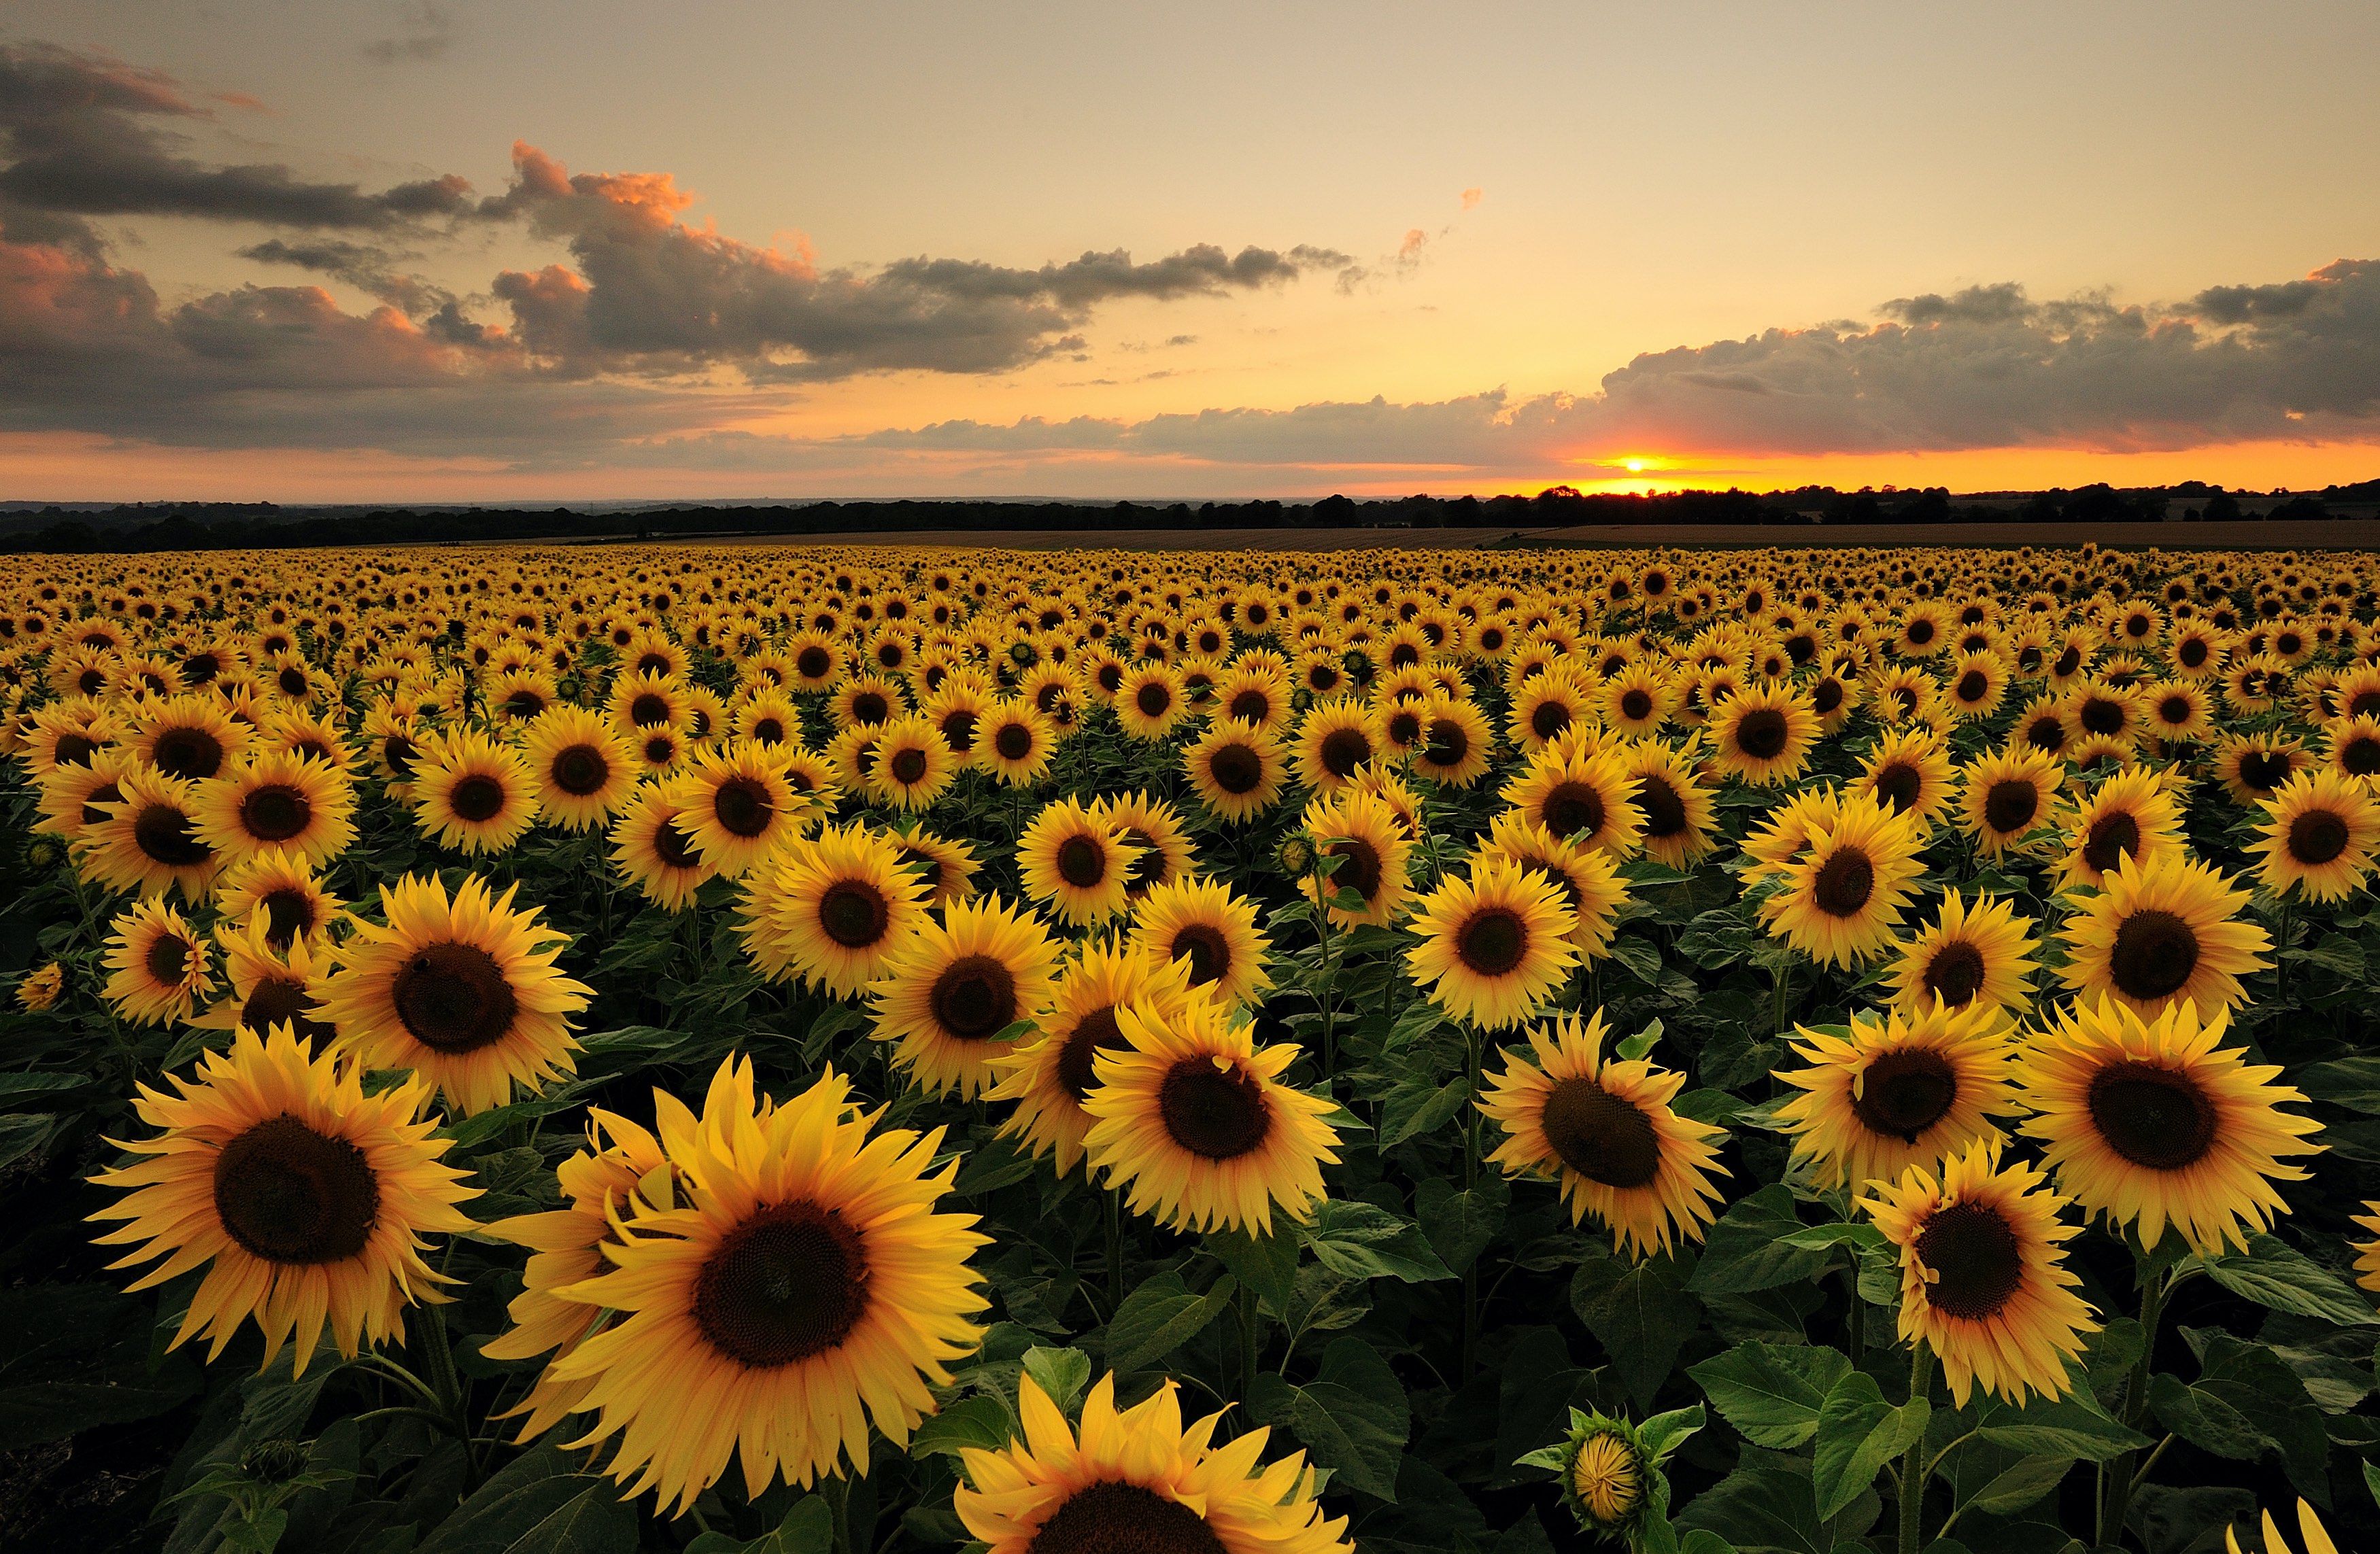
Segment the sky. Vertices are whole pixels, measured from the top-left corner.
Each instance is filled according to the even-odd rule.
[[[2380,478],[2380,126],[2369,105],[2380,9],[2367,3],[1720,4],[810,5],[512,0],[17,0],[0,14],[0,499],[335,502],[1027,495],[1154,500],[1834,484],[1997,490],[2201,480],[2265,491]]]

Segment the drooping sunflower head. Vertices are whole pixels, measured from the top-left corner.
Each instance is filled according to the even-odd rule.
[[[2147,1016],[2186,1001],[2211,1014],[2234,1008],[2247,996],[2240,978],[2265,967],[2271,941],[2264,928],[2240,918],[2251,894],[2177,845],[2143,863],[2127,855],[2096,892],[2082,897],[2059,931],[2069,960],[2059,975],[2067,987],[2087,1002],[2111,995]]]
[[[1556,886],[1505,857],[1491,855],[1475,858],[1467,877],[1450,877],[1420,900],[1413,926],[1420,940],[1407,954],[1408,974],[1450,1013],[1485,1029],[1506,1028],[1536,1014],[1558,990],[1579,958],[1572,941],[1578,924]]]
[[[1793,1138],[1793,1155],[1826,1186],[1858,1188],[1873,1181],[1897,1181],[1911,1165],[1932,1171],[1978,1139],[2001,1137],[1998,1119],[2013,1111],[2012,1030],[1998,1011],[1972,1005],[1956,1011],[1936,1004],[1916,1013],[1858,1014],[1846,1026],[1797,1029],[1795,1050],[1807,1067],[1778,1070],[1777,1077],[1802,1091],[1777,1110],[1778,1124]]]
[[[129,1287],[138,1292],[204,1264],[209,1266],[173,1343],[208,1337],[212,1359],[251,1316],[264,1336],[266,1366],[294,1337],[294,1370],[302,1374],[325,1332],[342,1356],[352,1358],[362,1345],[402,1341],[402,1310],[414,1300],[439,1300],[443,1278],[423,1260],[425,1232],[466,1232],[474,1227],[456,1206],[479,1194],[440,1159],[451,1143],[431,1135],[435,1120],[414,1120],[423,1096],[415,1082],[364,1095],[359,1067],[310,1050],[283,1026],[268,1035],[242,1028],[227,1050],[205,1052],[192,1078],[172,1077],[174,1095],[141,1087],[134,1109],[156,1135],[125,1145],[140,1159],[95,1178],[128,1195],[93,1218],[126,1222],[96,1239],[103,1244],[135,1246],[115,1268],[165,1259]]]
[[[412,1071],[450,1107],[468,1114],[507,1103],[518,1085],[536,1087],[553,1075],[576,1070],[569,1022],[590,1000],[593,990],[563,974],[555,964],[567,937],[544,925],[537,910],[514,907],[515,886],[497,897],[480,879],[468,879],[451,897],[437,876],[409,876],[381,891],[382,923],[356,918],[354,934],[332,953],[328,973],[317,978],[313,995],[346,1049],[371,1069]]]
[[[2200,1252],[2213,1255],[2228,1244],[2244,1249],[2248,1232],[2264,1229],[2288,1207],[2272,1184],[2307,1177],[2290,1159],[2317,1151],[2318,1122],[2280,1109],[2305,1097],[2279,1082],[2281,1067],[2249,1063],[2242,1050],[2220,1046],[2229,1024],[2219,1010],[2205,1018],[2186,1000],[2147,1017],[2117,999],[2105,997],[2071,1003],[2032,1042],[2023,1063],[2024,1100],[2036,1112],[2023,1131],[2044,1142],[2045,1159],[2064,1192],[2119,1230],[2130,1228],[2144,1247],[2155,1248],[2169,1228]]]
[[[1585,1024],[1571,1014],[1530,1029],[1530,1054],[1504,1049],[1502,1072],[1492,1075],[1479,1108],[1507,1136],[1489,1159],[1512,1175],[1530,1174],[1557,1180],[1577,1223],[1591,1212],[1612,1234],[1617,1247],[1639,1258],[1668,1250],[1679,1240],[1700,1241],[1720,1196],[1710,1178],[1726,1173],[1717,1163],[1717,1146],[1725,1130],[1680,1115],[1672,1106],[1685,1075],[1655,1067],[1643,1058],[1611,1059],[1604,1052],[1609,1035],[1600,1009]]]
[[[2031,1394],[2055,1400],[2070,1390],[2070,1368],[2082,1355],[2086,1335],[2098,1329],[2090,1306],[2073,1291],[2081,1280],[2064,1266],[2063,1245],[2081,1227],[2061,1222],[2058,1214],[2068,1200],[2041,1189],[2042,1172],[2022,1165],[1999,1166],[1999,1143],[1980,1139],[1936,1173],[1916,1164],[1860,1204],[1900,1252],[1901,1288],[1899,1330],[1905,1342],[1927,1344],[1939,1359],[1954,1402],[1962,1408],[1976,1389],[2019,1405]]]
[[[929,921],[888,962],[869,990],[878,1038],[894,1043],[893,1062],[931,1094],[971,1099],[995,1081],[994,1062],[1013,1051],[1024,1037],[1007,1035],[1009,1028],[1032,1016],[1048,998],[1060,950],[1036,917],[988,896],[945,906],[940,924]]]
[[[1181,1230],[1235,1229],[1253,1234],[1274,1234],[1274,1209],[1302,1220],[1324,1193],[1319,1166],[1338,1159],[1336,1133],[1322,1119],[1331,1104],[1280,1082],[1297,1052],[1289,1044],[1256,1049],[1248,1026],[1232,1024],[1214,998],[1192,989],[1176,1001],[1140,1000],[1117,1014],[1125,1050],[1092,1050],[1093,1085],[1082,1104],[1094,1122],[1085,1142],[1091,1167],[1126,1192],[1129,1208]]]

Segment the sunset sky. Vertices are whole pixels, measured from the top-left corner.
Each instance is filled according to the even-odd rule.
[[[285,0],[18,0],[0,13],[0,498],[350,501],[1035,494],[1147,499],[1827,483],[1998,489],[2202,479],[2265,490],[2380,478],[2380,6],[2225,3],[1565,5],[770,5]]]

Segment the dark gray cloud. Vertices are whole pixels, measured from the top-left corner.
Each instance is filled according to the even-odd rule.
[[[164,215],[254,223],[301,229],[390,229],[469,213],[476,206],[468,181],[451,175],[369,190],[357,183],[310,180],[281,164],[212,164],[183,154],[184,136],[175,126],[203,121],[212,111],[163,73],[42,42],[0,43],[0,150],[8,161],[0,170],[0,207],[51,216]]]
[[[412,0],[397,7],[400,30],[394,35],[367,42],[360,51],[367,59],[382,66],[436,61],[447,54],[454,40],[455,26],[451,12],[432,0]]]

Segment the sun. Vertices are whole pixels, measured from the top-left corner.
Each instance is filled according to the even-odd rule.
[[[1649,461],[1641,457],[1629,457],[1621,461],[1623,467],[1633,474],[1641,474],[1649,467]]]

